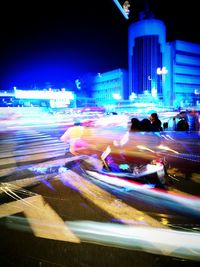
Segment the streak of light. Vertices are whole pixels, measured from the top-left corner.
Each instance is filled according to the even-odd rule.
[[[156,189],[158,188],[151,188],[151,186],[142,185],[138,183],[133,181],[129,181],[122,178],[112,177],[102,174],[96,172],[88,171],[87,172],[92,178],[92,176],[96,179],[105,183],[109,184],[123,188],[128,188],[130,192],[131,190],[142,193],[144,199],[149,196],[154,197],[158,202],[159,200],[160,205],[165,205],[170,206],[174,209],[179,209],[183,210],[183,206],[185,211],[187,210],[190,214],[200,216],[200,198],[195,196],[190,195],[180,192],[176,193],[171,191]]]
[[[118,199],[113,195],[97,186],[91,182],[87,180],[70,170],[66,171],[68,172],[62,174],[62,180],[64,179],[64,175],[66,180],[73,180],[75,185],[83,196],[84,197],[109,214],[116,219],[120,219],[121,220],[138,222],[140,224],[141,221],[145,221],[147,226],[148,225],[155,227],[165,227],[167,226],[163,226],[160,222],[156,220],[144,213],[124,203]]]
[[[104,245],[109,246],[135,250],[140,251],[147,251],[145,252],[161,255],[166,255],[168,256],[199,261],[200,259],[200,234],[198,233],[182,231],[178,231],[167,229],[153,228],[144,226],[140,227],[135,226],[125,225],[110,223],[105,223],[86,221],[78,221],[74,222],[65,222],[75,234],[80,238],[82,242],[86,242]]]
[[[159,146],[158,147],[158,148],[164,150],[174,152],[175,154],[179,154],[179,152],[175,150],[171,149],[170,148],[166,146],[161,145]]]
[[[148,147],[140,145],[137,145],[137,148],[144,150],[151,151],[149,152],[155,153],[155,151],[148,148]]]
[[[5,183],[1,183],[0,190],[0,192],[4,192],[7,195],[16,200],[19,200],[23,202],[23,203],[32,207],[32,205],[28,202],[15,193],[14,190],[16,191],[16,186],[15,188],[11,187],[13,186],[7,183],[3,184]],[[35,208],[34,205],[33,207]]]
[[[168,140],[169,139],[173,141],[174,141],[176,140],[169,135],[167,134],[165,135],[163,135],[161,136]]]

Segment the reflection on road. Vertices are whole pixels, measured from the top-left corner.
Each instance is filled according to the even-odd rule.
[[[32,233],[38,237],[76,243],[83,242],[96,243],[104,245],[145,251],[152,253],[171,256],[185,259],[200,260],[199,246],[200,242],[200,226],[199,222],[200,214],[200,174],[199,135],[167,133],[163,136],[137,135],[132,138],[128,146],[123,148],[123,152],[128,155],[127,160],[131,157],[140,162],[148,162],[155,159],[155,155],[159,157],[164,157],[168,164],[167,169],[169,176],[166,190],[160,190],[120,178],[114,177],[109,179],[99,174],[95,177],[91,177],[89,169],[86,173],[81,163],[91,164],[97,169],[101,168],[98,158],[98,151],[100,155],[113,140],[119,140],[125,132],[120,130],[96,129],[95,138],[90,139],[96,145],[97,151],[90,150],[90,156],[85,155],[66,157],[64,144],[56,138],[36,130],[24,130],[1,133],[0,154],[0,174],[1,178],[0,187],[0,222],[2,226]]]

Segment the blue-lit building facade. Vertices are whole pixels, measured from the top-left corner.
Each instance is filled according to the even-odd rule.
[[[128,90],[127,92],[128,84],[128,71],[123,69],[117,69],[115,70],[114,70],[102,73],[99,73],[94,77],[93,82],[93,87],[92,85],[93,91],[92,96],[95,100],[96,105],[99,106],[104,106],[108,109],[112,109],[112,107],[116,105],[120,100],[128,99]]]
[[[165,37],[165,26],[163,22],[157,20],[151,19],[145,19],[134,23],[129,26],[128,37],[128,68],[129,86],[128,90],[130,96],[133,92],[137,96],[138,100],[142,99],[146,101],[152,101],[152,95],[157,101],[157,99],[162,102],[164,99],[164,93],[166,84],[162,83],[162,75],[157,75],[157,70],[162,68],[164,66],[168,69],[167,63],[165,59],[166,44]],[[166,82],[166,76],[165,79]]]
[[[171,43],[169,52],[170,56],[170,61],[171,65],[169,65],[170,70],[168,79],[167,78],[166,99],[167,99],[169,93],[171,102],[174,106],[178,105],[182,106],[186,106],[186,107],[191,105],[196,106],[200,106],[200,45],[195,44],[177,40]]]
[[[97,104],[104,104],[113,103],[113,94],[118,93],[124,100],[129,99],[134,100],[134,102],[147,102],[175,108],[180,107],[186,108],[190,106],[200,106],[200,45],[179,40],[171,42],[166,42],[166,27],[163,21],[152,18],[140,20],[129,25],[128,32],[128,66],[127,75],[125,70],[114,70],[110,72],[103,73],[95,77],[95,81],[93,87],[93,96],[96,100]]]

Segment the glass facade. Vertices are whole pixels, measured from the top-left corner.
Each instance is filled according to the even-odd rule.
[[[153,36],[149,36],[137,37],[135,40],[135,46],[133,47],[132,58],[132,72],[133,86],[136,94],[143,94],[145,91],[151,93],[153,88],[156,88],[158,94],[162,94],[162,75],[157,75],[157,68],[162,68],[162,55],[158,36],[154,35]]]

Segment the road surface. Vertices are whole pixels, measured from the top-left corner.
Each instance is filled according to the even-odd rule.
[[[139,187],[132,184],[116,184],[87,176],[79,163],[84,161],[91,162],[92,158],[84,157],[65,156],[65,148],[59,138],[64,129],[53,127],[24,127],[1,132],[0,137],[0,154],[1,202],[0,213],[1,235],[0,258],[2,266],[123,266],[195,266],[199,265],[200,257],[200,211],[198,170],[195,170],[199,156],[198,152],[199,140],[193,138],[180,136],[172,145],[182,153],[177,155],[161,150],[175,165],[171,167],[172,183],[168,192],[157,191]],[[190,177],[183,175],[187,163],[190,169]],[[184,167],[180,169],[180,159]],[[185,150],[180,150],[186,145]]]

